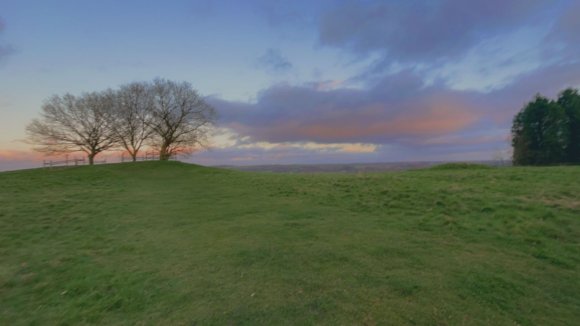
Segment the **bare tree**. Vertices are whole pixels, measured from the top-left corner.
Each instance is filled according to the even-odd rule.
[[[121,86],[121,87],[116,93],[114,106],[113,123],[113,131],[118,142],[129,154],[135,163],[138,153],[150,138],[153,131],[151,127],[152,123],[152,107],[153,101],[150,90],[152,88],[146,83],[140,82],[136,82]]]
[[[160,154],[160,160],[168,160],[172,155],[180,153],[190,153],[195,149],[201,147],[207,147],[207,137],[216,117],[215,109],[204,101],[188,82],[178,83],[162,79],[155,79],[151,87],[151,93],[153,97],[153,120],[151,126],[153,131],[152,146],[158,149]]]
[[[56,95],[46,100],[42,107],[41,119],[35,119],[27,126],[28,142],[35,145],[35,150],[49,154],[57,154],[81,151],[87,154],[89,164],[93,164],[96,155],[115,146],[115,139],[110,125],[111,119],[111,110],[113,98],[111,90],[99,93],[87,93],[78,97],[68,94],[61,96]]]

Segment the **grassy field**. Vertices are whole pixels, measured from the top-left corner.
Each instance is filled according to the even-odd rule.
[[[579,325],[580,317],[580,167],[526,168],[481,168],[469,166],[449,166],[416,171],[376,174],[260,174],[207,168],[173,162],[147,162],[141,163],[0,173],[0,325],[100,324],[177,325],[400,325]]]

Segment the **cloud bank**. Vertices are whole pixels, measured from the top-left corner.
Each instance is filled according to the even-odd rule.
[[[349,80],[314,81],[301,84],[277,84],[262,90],[253,103],[211,99],[222,115],[221,126],[230,130],[246,143],[251,142],[265,146],[241,146],[237,149],[277,152],[283,150],[296,152],[299,148],[287,144],[302,144],[301,151],[316,150],[311,144],[360,144],[374,149],[365,153],[381,159],[394,155],[400,159],[415,159],[417,152],[429,157],[444,157],[464,153],[466,158],[486,155],[509,146],[509,130],[514,114],[537,93],[553,96],[566,87],[580,87],[580,19],[580,3],[572,1],[514,0],[500,0],[378,1],[342,1],[321,15],[317,29],[319,46],[340,50],[356,60],[371,57],[376,59],[363,71]],[[285,69],[290,66],[279,53],[271,50],[262,57],[263,65]],[[365,159],[370,156],[350,156]]]
[[[321,17],[319,32],[319,40],[322,45],[346,49],[355,53],[366,54],[377,51],[395,61],[416,62],[432,62],[444,59],[452,59],[461,55],[484,38],[517,28],[538,13],[547,9],[551,3],[543,0],[482,0],[474,1],[452,0],[433,1],[350,1],[338,6]]]
[[[426,84],[420,76],[409,70],[386,76],[372,87],[365,89],[342,88],[325,91],[312,85],[301,86],[275,85],[261,92],[255,104],[212,99],[212,104],[218,108],[222,115],[221,124],[256,141],[281,142],[299,142],[310,141],[323,143],[344,142],[383,143],[424,139],[477,128],[483,123],[493,126],[506,127],[515,113],[537,92],[553,95],[563,88],[580,85],[580,63],[547,67],[519,77],[509,87],[486,93],[448,89],[444,83]]]

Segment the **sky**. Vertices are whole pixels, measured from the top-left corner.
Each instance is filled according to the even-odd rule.
[[[61,1],[0,0],[0,170],[37,166],[44,159],[23,142],[26,124],[39,115],[43,101],[52,95],[104,90],[135,81],[149,81],[157,77],[188,82],[220,113],[209,150],[196,153],[187,160],[204,165],[240,165],[473,160],[510,159],[509,131],[513,117],[537,92],[552,98],[567,87],[580,88],[580,0],[436,0],[280,1],[276,0],[152,1],[75,0]]]

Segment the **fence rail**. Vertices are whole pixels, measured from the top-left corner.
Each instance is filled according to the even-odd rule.
[[[144,161],[159,160],[160,156],[159,152],[150,151],[152,152],[147,152],[143,153],[146,155],[142,156],[138,156],[136,157],[136,161]],[[132,160],[131,156],[127,157],[124,152],[121,155],[121,162],[131,162]],[[177,160],[178,158],[176,154],[172,154],[169,159],[172,160]]]
[[[88,163],[87,158],[77,158],[69,159],[67,156],[66,159],[60,160],[43,160],[42,166],[48,168],[52,167],[73,166],[87,165]],[[151,151],[149,152],[145,152],[144,155],[136,157],[136,161],[148,161],[159,160],[160,158],[159,152]],[[132,162],[132,158],[124,153],[122,153],[118,161],[115,157],[112,163],[117,163]],[[102,160],[96,160],[92,163],[97,164],[103,164],[108,163],[106,159]],[[169,160],[178,160],[178,156],[174,154],[170,156]],[[110,155],[108,158],[111,159]]]
[[[43,167],[52,167],[73,166],[86,165],[87,163],[86,158],[78,159],[79,158],[69,159],[68,158],[64,160],[43,160]],[[96,160],[92,163],[97,164],[103,164],[107,163],[107,160]]]
[[[48,160],[44,160],[43,163],[43,167],[66,166],[75,166],[87,164],[84,158],[80,159],[70,159],[66,158],[68,159],[58,161]]]

